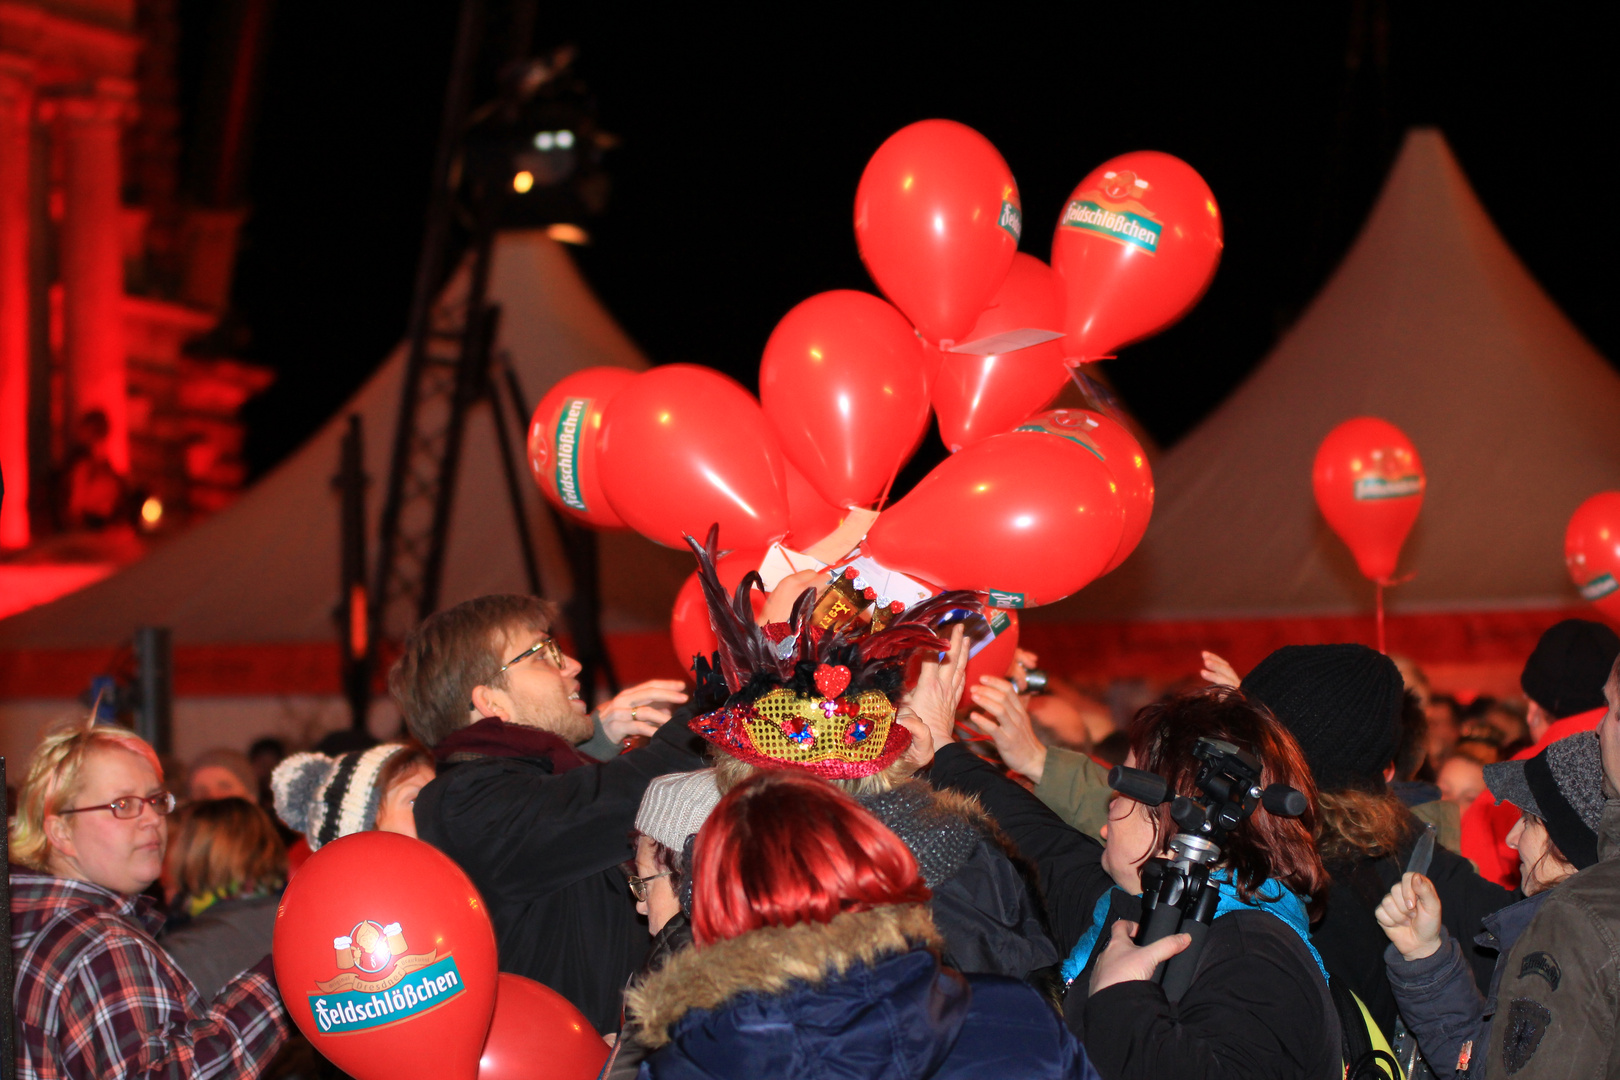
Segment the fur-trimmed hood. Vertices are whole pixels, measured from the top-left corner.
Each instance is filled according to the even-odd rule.
[[[718,1009],[744,995],[780,995],[796,989],[821,987],[857,966],[870,967],[882,958],[924,947],[938,951],[940,940],[926,905],[907,903],[840,915],[828,923],[806,923],[784,928],[765,927],[733,939],[680,951],[664,967],[627,992],[626,1004],[644,1044],[655,1049],[671,1041],[671,1028],[691,1011]]]

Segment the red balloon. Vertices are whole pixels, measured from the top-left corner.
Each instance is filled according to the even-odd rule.
[[[995,637],[967,661],[963,694],[958,709],[970,709],[975,707],[970,695],[970,688],[979,685],[980,676],[988,675],[1006,679],[1019,643],[1019,624],[1017,611],[987,608],[986,612]],[[989,598],[981,598],[987,603]]]
[[[780,437],[784,454],[829,504],[839,508],[865,506],[877,501],[925,432],[928,421],[928,390],[921,345],[910,325],[890,304],[868,294],[847,289],[816,294],[794,307],[778,322],[765,347],[760,370],[761,406]]]
[[[686,671],[691,671],[694,656],[709,657],[718,647],[696,570],[682,584],[672,609],[670,634],[676,657]],[[721,557],[716,564],[717,576],[731,595],[749,571],[758,569],[765,555],[763,550],[733,551]],[[763,608],[766,597],[756,588],[750,597],[756,617]]]
[[[1350,547],[1361,573],[1374,582],[1391,584],[1401,548],[1418,516],[1427,480],[1416,449],[1400,429],[1381,419],[1361,416],[1338,425],[1324,439],[1316,455],[1313,470],[1313,486],[1317,504],[1331,528]]]
[[[953,453],[983,438],[1006,431],[1051,402],[1068,378],[1061,338],[996,356],[945,353],[930,392],[943,442]],[[1020,252],[991,305],[984,310],[964,340],[973,341],[1010,330],[1027,329],[1056,330],[1062,323],[1062,303],[1056,277],[1044,262]]]
[[[788,546],[802,549],[813,544],[833,531],[842,523],[844,512],[827,503],[790,461],[786,466],[786,485],[789,521]]]
[[[1155,489],[1151,468],[1144,450],[1127,428],[1109,416],[1092,410],[1067,409],[1048,411],[1029,418],[1024,426],[1039,426],[1055,434],[1078,435],[1086,439],[1104,461],[1116,485],[1124,517],[1124,529],[1118,546],[1104,572],[1109,572],[1118,567],[1135,549],[1145,532],[1151,518]]]
[[[1088,174],[1068,199],[1054,234],[1052,262],[1065,294],[1064,355],[1076,361],[1094,360],[1172,325],[1196,304],[1214,276],[1223,245],[1221,216],[1211,190],[1195,170],[1175,156],[1152,151],[1139,151],[1113,158]]]
[[[603,413],[614,394],[637,375],[626,368],[606,366],[581,370],[560,380],[541,400],[531,419],[527,444],[531,472],[541,491],[553,505],[572,516],[598,528],[623,527],[623,523],[610,507],[602,490],[595,449]]]
[[[1565,561],[1572,578],[1586,600],[1611,619],[1620,621],[1620,491],[1606,491],[1595,495],[1583,502],[1570,519],[1565,536]]]
[[[880,146],[862,173],[855,202],[855,233],[860,254],[874,282],[930,343],[962,341],[983,308],[989,304],[1009,270],[1022,230],[1021,202],[1013,176],[996,148],[977,131],[954,121],[936,119],[914,123],[895,133]]]
[[[609,1048],[587,1020],[566,998],[540,983],[515,974],[500,973],[493,1017],[478,1068],[477,1080],[595,1080],[609,1056]]]
[[[765,547],[789,531],[784,464],[776,436],[754,399],[739,383],[712,369],[690,364],[671,364],[638,375],[615,395],[603,418],[597,449],[603,488],[612,508],[627,525],[665,547],[684,548],[683,533],[701,537],[717,522],[726,541],[740,547]]]
[[[279,904],[273,936],[273,961],[278,988],[293,1021],[319,1052],[357,1080],[377,1080],[424,1075],[473,1080],[478,1074],[480,1053],[495,1004],[497,965],[495,937],[482,899],[462,869],[428,843],[397,834],[374,831],[352,834],[328,843],[306,861],[288,885]]]
[[[880,515],[866,536],[866,551],[883,566],[950,587],[986,593],[997,607],[1029,607],[1056,602],[1100,576],[1118,547],[1125,521],[1112,476],[1097,451],[1079,436],[1059,436],[1043,430],[1016,430],[983,440],[942,461],[912,491]]]

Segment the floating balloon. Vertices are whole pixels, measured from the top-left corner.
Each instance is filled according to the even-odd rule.
[[[717,521],[728,543],[762,549],[789,531],[784,463],[775,434],[752,396],[737,382],[707,367],[674,363],[638,375],[615,395],[603,417],[597,448],[602,485],[613,511],[630,527],[662,545],[684,549],[683,534],[702,536]]]
[[[1061,281],[1065,299],[1063,350],[1074,361],[1096,360],[1131,342],[1150,336],[1179,320],[1197,302],[1212,279],[1223,247],[1221,217],[1211,190],[1194,169],[1174,156],[1152,151],[1140,151],[1113,158],[1088,174],[1068,199],[1054,234],[1052,264]]]
[[[909,323],[888,302],[859,291],[837,290],[812,296],[791,309],[776,326],[766,344],[760,369],[761,406],[780,437],[783,453],[829,504],[839,508],[867,506],[877,501],[926,431],[929,417],[928,388],[920,342]]]
[[[718,647],[697,573],[693,571],[688,577],[678,593],[672,609],[670,634],[675,654],[684,670],[691,671],[694,656],[709,657]],[[753,549],[726,553],[716,563],[717,576],[731,595],[749,571],[758,569],[765,555],[764,550]],[[763,608],[765,595],[755,588],[751,597],[756,617]]]
[[[844,512],[827,503],[795,467],[790,461],[786,465],[786,487],[789,521],[788,546],[802,550],[831,533],[842,523]]]
[[[474,1080],[495,1004],[497,969],[495,937],[480,895],[458,865],[427,843],[397,834],[372,831],[342,837],[325,845],[304,863],[283,894],[274,927],[273,958],[277,985],[290,1016],[315,1049],[356,1080],[378,1080],[425,1075]]]
[[[484,1045],[477,1075],[478,1080],[595,1080],[609,1056],[609,1048],[586,1019],[564,996],[538,982],[510,973],[500,973],[492,1022]]]
[[[945,586],[989,594],[991,604],[1008,609],[1053,603],[1084,586],[1104,571],[1119,545],[1125,521],[1113,479],[1098,447],[1082,434],[1057,435],[1044,430],[1015,430],[979,442],[942,461],[907,495],[881,514],[866,537],[865,550],[883,566]]]
[[[942,441],[952,453],[983,438],[1006,431],[1051,402],[1068,379],[1061,340],[1052,340],[998,355],[944,354],[930,391]],[[967,335],[969,342],[1020,329],[1053,329],[1061,324],[1062,304],[1057,282],[1050,268],[1032,256],[1020,252],[991,305],[985,309]]]
[[[861,256],[875,283],[930,343],[962,341],[983,308],[990,303],[1008,271],[1022,231],[1022,212],[1017,187],[1009,168],[992,144],[976,131],[953,121],[936,119],[914,123],[895,133],[881,145],[863,171],[855,201],[855,233]]]
[[[623,527],[623,523],[610,507],[602,490],[596,455],[596,444],[603,413],[614,394],[637,375],[626,368],[606,366],[581,370],[560,380],[541,400],[530,423],[527,444],[531,472],[541,491],[555,506],[574,517],[598,528]]]
[[[1105,462],[1116,485],[1124,517],[1124,526],[1119,545],[1104,572],[1109,572],[1118,567],[1135,549],[1145,532],[1151,519],[1155,490],[1151,468],[1142,447],[1128,429],[1108,415],[1090,410],[1066,409],[1040,413],[1026,420],[1024,427],[1040,427],[1055,434],[1081,433],[1095,446]]]
[[[1016,611],[987,608],[986,612],[994,637],[967,661],[963,694],[958,706],[961,710],[975,708],[969,688],[979,685],[980,676],[988,675],[1005,679],[1013,662],[1019,640],[1019,623]],[[984,597],[986,605],[990,601]]]
[[[1378,584],[1391,584],[1402,545],[1414,524],[1422,504],[1427,479],[1415,447],[1400,429],[1379,418],[1362,417],[1345,421],[1330,432],[1318,448],[1313,469],[1313,486],[1317,504],[1330,527],[1349,547],[1362,574]]]
[[[1565,536],[1565,561],[1571,576],[1583,597],[1609,618],[1620,621],[1620,491],[1607,491],[1595,495],[1583,502],[1570,519]]]

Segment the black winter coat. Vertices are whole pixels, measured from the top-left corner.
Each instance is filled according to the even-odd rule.
[[[1213,922],[1191,988],[1179,1002],[1168,1002],[1161,987],[1148,981],[1117,984],[1087,998],[1091,961],[1070,987],[1064,1010],[1071,1031],[1080,1036],[1096,1068],[1106,1080],[1220,1077],[1319,1080],[1342,1076],[1341,1032],[1327,986],[1299,935],[1269,913],[1238,912]],[[1040,872],[1054,939],[1061,954],[1067,955],[1090,926],[1097,900],[1114,886],[1101,864],[1102,845],[1067,825],[1033,795],[957,743],[937,753],[931,778],[936,785],[973,793]],[[1109,927],[1118,918],[1139,918],[1139,901],[1115,891],[1092,961],[1109,939]]]
[[[703,767],[702,741],[685,726],[692,712],[687,706],[666,722],[644,747],[600,764],[587,764],[556,774],[549,758],[491,757],[441,764],[438,776],[417,795],[414,814],[419,837],[443,851],[466,871],[484,899],[495,928],[501,970],[532,978],[563,994],[604,1034],[619,1029],[621,989],[647,956],[649,937],[619,866],[634,856],[629,837],[647,783],[660,775]]]
[[[1416,817],[1410,817],[1407,833],[1395,855],[1326,864],[1332,881],[1323,918],[1312,927],[1312,939],[1330,975],[1357,993],[1387,1037],[1392,1038],[1398,1010],[1385,968],[1384,951],[1389,941],[1373,915],[1378,904],[1401,877],[1424,825]],[[1461,944],[1478,989],[1490,986],[1496,954],[1472,944],[1481,931],[1484,917],[1516,900],[1518,895],[1480,876],[1465,858],[1437,845],[1428,874],[1442,903],[1442,920],[1451,936]]]

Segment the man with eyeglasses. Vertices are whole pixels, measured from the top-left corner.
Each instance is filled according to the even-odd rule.
[[[536,979],[569,998],[602,1033],[618,1030],[621,988],[643,959],[649,943],[619,866],[633,856],[629,836],[644,790],[655,776],[703,767],[702,743],[685,728],[690,709],[670,710],[687,700],[679,683],[654,680],[623,692],[591,717],[577,679],[580,668],[553,640],[554,608],[535,596],[495,595],[471,600],[430,617],[408,637],[389,685],[413,734],[433,750],[439,773],[416,797],[417,834],[456,860],[479,888],[495,925],[501,970]],[[613,756],[614,744],[629,734],[651,734],[646,746]],[[579,748],[589,751],[606,742],[605,761],[593,760]]]

